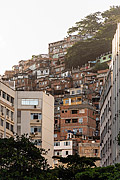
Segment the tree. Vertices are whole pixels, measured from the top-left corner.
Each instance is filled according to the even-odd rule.
[[[116,164],[115,166],[113,165],[105,167],[101,167],[89,168],[84,171],[80,172],[75,175],[75,179],[78,180],[97,180],[95,179],[100,180],[116,180],[120,179],[120,164]]]
[[[71,34],[76,32],[80,35],[84,37],[86,35],[91,35],[91,36],[95,35],[98,30],[102,25],[101,12],[98,12],[91,14],[85,17],[85,18],[78,22],[76,22],[76,26],[72,26],[74,27],[68,29],[68,34]]]
[[[98,72],[96,71],[102,70],[109,69],[109,68],[108,64],[104,62],[105,63],[98,63],[100,62],[96,63],[92,70],[94,72]]]
[[[70,48],[69,48],[65,57],[65,62],[66,68],[70,68],[79,66],[80,67],[89,61],[93,61],[102,54],[103,54],[112,50],[112,40],[114,36],[117,27],[117,23],[120,22],[120,6],[112,6],[114,7],[110,7],[110,9],[102,13],[101,12],[97,12],[93,14],[91,14],[85,17],[85,18],[78,22],[76,22],[76,26],[69,28],[68,33],[68,34],[77,33],[84,39],[74,45]]]
[[[60,178],[64,179],[65,180],[75,179],[75,175],[78,173],[85,171],[86,168],[95,167],[96,167],[95,162],[98,160],[100,160],[100,158],[94,157],[80,157],[80,156],[76,154],[77,155],[68,155],[66,158],[54,156],[53,158],[57,158],[63,165],[64,163],[64,166],[59,166],[59,167],[54,169],[54,173],[56,170],[57,177]]]
[[[65,60],[66,68],[78,67],[78,66],[80,67],[89,61],[93,61],[102,54],[107,52],[111,50],[112,45],[112,41],[103,39],[98,40],[90,39],[92,40],[82,41],[81,41],[75,44],[75,45],[68,49],[67,54],[65,57]]]
[[[45,171],[46,173],[49,168],[47,162],[47,160],[41,155],[44,153],[46,153],[46,151],[42,149],[38,149],[32,142],[31,143],[29,137],[28,139],[25,135],[20,137],[18,136],[17,135],[15,139],[12,137],[8,139],[7,138],[3,139],[0,139],[0,179],[4,180],[9,179],[16,179],[14,180],[21,179],[32,179],[30,180],[42,178],[44,179]]]

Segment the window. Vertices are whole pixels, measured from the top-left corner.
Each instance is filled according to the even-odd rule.
[[[96,110],[99,110],[99,104],[94,105],[96,106]]]
[[[6,122],[6,128],[9,129],[9,124],[10,123]]]
[[[79,128],[79,132],[82,133],[83,132],[83,128]]]
[[[14,104],[14,99],[15,98],[11,97],[11,102],[13,106]]]
[[[18,110],[17,113],[17,123],[21,123],[21,111]]]
[[[69,151],[66,151],[66,155],[70,154],[69,153]]]
[[[41,142],[42,144],[41,139],[36,139],[34,143],[36,146],[41,146]]]
[[[106,57],[103,57],[103,60],[106,60]]]
[[[79,123],[83,123],[83,118],[81,116],[79,119]]]
[[[65,104],[68,104],[69,102],[69,100],[65,100]]]
[[[33,145],[40,146],[41,146],[42,141],[40,140],[42,139],[38,139],[34,140],[36,139],[31,139],[31,142],[35,144]]]
[[[103,83],[103,80],[100,80],[100,85],[104,84]]]
[[[93,150],[96,156],[98,153],[98,149],[93,149]]]
[[[77,94],[80,94],[81,92],[81,90],[77,90]]]
[[[77,130],[77,128],[73,128],[73,132],[76,133],[77,133],[78,128]]]
[[[57,107],[58,112],[60,109],[60,107]]]
[[[6,97],[6,93],[3,91],[2,97],[5,99]]]
[[[72,123],[77,123],[78,121],[78,119],[72,119]]]
[[[70,123],[71,121],[71,119],[65,119],[65,123]]]
[[[0,119],[0,125],[3,126],[3,121],[4,120]]]
[[[21,101],[22,105],[38,105],[38,99],[22,99],[22,103]]]
[[[82,84],[82,80],[78,81],[81,83],[79,84]]]
[[[77,102],[80,102],[81,100],[81,98],[77,98]]]
[[[71,99],[71,101],[72,103],[77,101],[76,100],[75,98],[73,99]]]
[[[1,111],[3,114],[3,108],[5,107],[1,106]]]
[[[11,125],[11,130],[13,133],[13,125]]]
[[[57,134],[54,134],[54,138],[57,138]]]
[[[75,91],[72,91],[72,94],[75,94]]]
[[[8,117],[9,119],[9,112],[10,112],[7,108],[6,110],[6,114]]]
[[[10,99],[10,97],[7,93],[7,101],[11,100]]]
[[[31,113],[31,120],[36,119],[37,119],[41,120],[42,118],[42,114],[40,113]]]
[[[79,109],[79,113],[85,113],[85,109],[81,109],[80,111]]]
[[[55,124],[59,123],[58,122],[58,120],[55,120]]]
[[[11,120],[13,120],[13,112],[11,110]]]
[[[60,142],[54,142],[54,146],[60,146]]]
[[[39,126],[31,126],[31,133],[40,132],[41,132],[41,127]]]
[[[77,114],[77,110],[72,110],[71,113],[73,114]]]
[[[66,142],[64,142],[64,146],[70,146],[70,142],[68,141]]]
[[[55,151],[55,156],[58,156],[59,155],[59,151]]]

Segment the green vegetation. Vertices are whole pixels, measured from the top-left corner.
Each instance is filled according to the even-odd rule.
[[[3,139],[0,139],[0,180],[104,180],[116,180],[120,179],[120,164],[118,164],[106,167],[97,167],[95,166],[95,162],[100,159],[95,157],[89,158],[85,157],[81,157],[78,155],[69,156],[65,158],[59,157],[52,157],[59,159],[59,160],[62,164],[62,165],[53,169],[50,169],[49,165],[47,164],[47,160],[44,158],[42,154],[47,152],[46,151],[42,149],[38,149],[34,144],[30,142],[30,139],[25,136],[20,137],[18,135],[15,139],[12,137],[8,139],[7,138]],[[120,144],[120,139],[118,135],[118,144]]]
[[[94,65],[96,66],[94,66],[92,71],[95,72],[99,71],[100,70],[110,69],[109,68],[109,67],[107,63],[99,63],[99,62]]]
[[[76,33],[80,35],[83,40],[77,43],[70,48],[68,50],[65,59],[66,68],[70,68],[80,66],[80,67],[89,61],[93,61],[102,54],[111,51],[112,47],[112,40],[114,36],[117,27],[117,23],[120,22],[120,6],[112,6],[114,7],[110,7],[110,9],[102,13],[101,12],[97,12],[93,14],[91,14],[85,17],[85,18],[78,22],[76,22],[76,25],[68,30],[68,34],[71,34]]]
[[[44,179],[45,173],[46,172],[48,171],[48,167],[47,160],[41,155],[46,151],[42,149],[38,149],[34,144],[30,142],[29,138],[28,138],[24,136],[20,137],[18,135],[15,139],[12,137],[8,139],[7,138],[3,139],[0,139],[0,180],[9,180],[16,179],[14,180],[20,179],[18,180],[27,179],[31,180],[36,179]]]

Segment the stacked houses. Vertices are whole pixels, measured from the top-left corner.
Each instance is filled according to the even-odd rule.
[[[19,61],[18,65],[14,65],[10,71],[6,71],[2,78],[3,83],[7,82],[14,87],[16,91],[43,91],[50,94],[54,96],[54,154],[56,157],[53,164],[58,165],[57,156],[61,156],[65,157],[68,155],[72,155],[76,153],[83,155],[95,157],[100,157],[100,109],[99,105],[100,97],[102,90],[108,74],[108,69],[95,72],[92,71],[93,67],[98,60],[101,63],[106,62],[110,65],[111,57],[111,53],[104,54],[96,60],[90,61],[86,64],[81,67],[69,69],[70,70],[66,69],[64,59],[67,49],[77,42],[81,40],[79,36],[74,35],[64,38],[64,40],[52,43],[49,44],[49,54],[33,55],[30,60],[23,60]]]

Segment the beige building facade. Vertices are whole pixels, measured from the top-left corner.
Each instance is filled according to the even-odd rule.
[[[51,166],[52,164],[52,159],[54,148],[54,97],[41,91],[16,91],[15,96],[15,133],[16,131],[18,135],[27,134],[30,136],[32,142],[33,141],[38,146],[36,147],[42,148],[49,151],[46,156],[46,157],[48,160],[48,162]]]
[[[14,105],[15,91],[8,86],[2,82],[0,80],[0,138],[8,138],[12,136],[13,136],[14,128]]]
[[[52,158],[54,150],[54,97],[51,95],[41,91],[16,91],[11,88],[4,83],[0,81],[0,138],[8,138],[12,136],[17,133],[20,136],[24,134],[28,134],[28,135],[38,148],[42,148],[48,151],[47,155],[45,156],[51,166],[53,165],[53,161]]]

